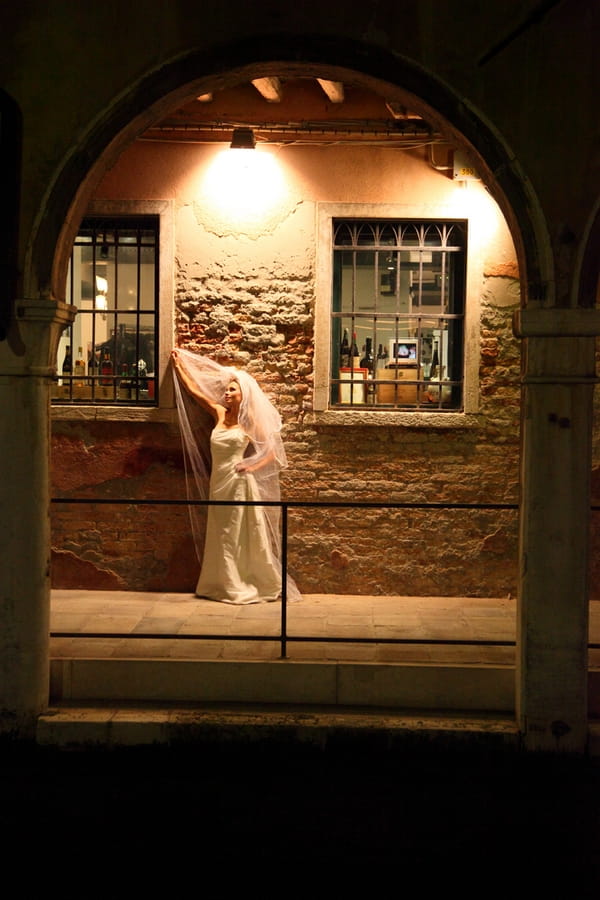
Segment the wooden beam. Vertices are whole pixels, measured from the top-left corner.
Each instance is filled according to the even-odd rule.
[[[342,103],[344,100],[344,87],[342,83],[321,79],[317,79],[319,84],[331,102],[336,103]]]
[[[281,84],[279,78],[275,77],[262,77],[264,78],[253,79],[252,83],[262,96],[269,102],[280,102],[282,98]]]
[[[410,111],[402,104],[392,101],[386,101],[386,107],[395,120],[422,120],[422,117],[418,114]]]
[[[387,101],[386,106],[389,111],[395,119],[404,119],[407,115],[407,111],[405,106],[401,104],[395,102]]]

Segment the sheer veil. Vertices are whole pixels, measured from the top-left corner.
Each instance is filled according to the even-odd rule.
[[[221,365],[210,358],[179,348],[177,354],[187,373],[202,394],[216,403],[222,403],[227,386],[233,379],[239,383],[242,395],[238,418],[239,425],[250,441],[244,458],[251,464],[262,463],[250,476],[255,479],[260,499],[268,504],[280,501],[279,471],[288,465],[281,434],[282,421],[279,413],[252,376],[243,370]],[[173,377],[185,464],[187,492],[190,500],[209,500],[210,458],[210,436],[214,423],[212,418],[181,384],[175,372]],[[281,549],[280,507],[267,505],[263,508],[275,561],[281,567]],[[206,515],[206,507],[190,505],[190,514],[193,537],[199,562],[203,556]],[[300,594],[293,580],[287,577],[288,600],[300,599]]]

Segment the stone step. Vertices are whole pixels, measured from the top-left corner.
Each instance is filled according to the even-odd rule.
[[[51,702],[95,701],[204,702],[291,704],[313,704],[334,707],[357,707],[432,710],[460,710],[513,713],[515,701],[515,672],[511,666],[440,664],[379,664],[332,661],[252,660],[110,659],[62,658],[51,660]]]
[[[321,745],[333,741],[381,741],[389,747],[408,742],[496,746],[518,749],[519,737],[515,714],[515,670],[509,666],[442,664],[376,664],[345,662],[187,660],[145,659],[60,659],[51,661],[51,708],[38,721],[37,742],[53,746],[123,746],[205,741],[291,740]],[[590,721],[589,755],[600,757],[600,671],[593,670],[589,679]]]

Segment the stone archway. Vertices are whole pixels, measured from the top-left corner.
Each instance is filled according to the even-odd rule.
[[[379,52],[371,58],[362,46],[344,44],[341,48],[332,48],[328,42],[311,42],[309,51],[300,53],[297,42],[284,37],[278,45],[278,61],[272,61],[273,40],[232,47],[217,60],[191,55],[150,74],[114,105],[75,151],[58,176],[49,195],[29,250],[26,293],[30,296],[44,295],[60,298],[73,237],[93,190],[106,170],[132,140],[167,109],[199,93],[213,90],[215,86],[274,72],[316,74],[336,80],[349,74],[377,90],[384,84],[402,100],[409,97],[411,104],[437,123],[473,152],[489,187],[504,212],[513,234],[522,272],[526,273],[526,295],[535,298],[541,295],[543,284],[548,281],[547,262],[548,255],[542,215],[536,212],[537,205],[499,136],[447,88],[409,62]],[[336,58],[336,65],[321,64],[320,59]]]
[[[590,226],[581,265],[579,284],[579,293],[577,299],[577,306],[586,309],[593,309],[600,303],[600,268],[599,264],[600,256],[600,199],[595,216]]]
[[[592,317],[600,306],[600,200],[597,210],[589,229],[585,250],[582,257],[579,283],[578,306]],[[590,527],[591,536],[590,549],[590,599],[598,601],[600,597],[600,530],[598,526],[597,513],[592,513]],[[600,484],[600,461],[598,457],[598,442],[600,437],[597,433],[600,409],[600,398],[597,386],[594,395],[594,430],[592,440],[591,479],[591,497],[592,505],[596,505]],[[596,709],[599,702],[596,698]]]
[[[29,248],[25,278],[25,295],[61,297],[72,240],[92,192],[106,170],[137,135],[173,107],[193,97],[255,77],[272,74],[311,75],[337,80],[352,79],[376,92],[382,90],[420,112],[475,157],[479,171],[507,220],[516,247],[524,292],[521,302],[541,296],[548,281],[548,244],[537,202],[500,135],[446,86],[407,59],[382,53],[368,54],[368,47],[344,41],[334,47],[328,40],[311,38],[305,45],[286,35],[279,40],[258,40],[228,47],[216,59],[193,53],[150,73],[112,106],[68,160],[55,181]],[[277,61],[272,60],[274,44],[278,48]],[[321,61],[334,58],[335,64]]]
[[[382,82],[366,75],[360,77],[368,86],[383,94],[385,91],[385,96],[389,96],[390,91],[397,91],[396,95],[399,101],[402,101],[402,105],[406,105],[410,103],[410,109],[417,104],[422,107],[426,115],[436,115],[447,130],[449,126],[440,114],[433,113],[424,101],[414,98],[399,88],[391,88],[387,82]],[[256,66],[239,69],[227,74],[228,80],[238,80],[242,79],[246,81],[253,75],[255,75],[260,71],[265,71]],[[359,76],[356,72],[349,72],[338,67],[327,69],[327,74],[332,76],[332,78],[340,78],[354,82],[358,80]],[[472,344],[473,349],[469,358],[469,364],[475,371],[475,376],[472,380],[474,384],[476,380],[477,369],[479,364],[479,354],[478,341],[473,341]],[[304,72],[309,71],[312,75],[323,74],[323,69],[310,64],[301,69],[297,63],[290,70],[295,73],[299,70]],[[267,66],[272,67],[271,71],[281,73],[281,63],[269,63]],[[63,244],[70,252],[72,240],[70,239]],[[128,188],[126,181],[121,187],[126,196]],[[168,360],[171,345],[169,343],[169,348],[164,356],[164,360]],[[163,335],[168,332],[168,326],[162,330]],[[477,309],[477,304],[471,304],[471,309]],[[197,87],[194,83],[194,88],[192,96],[196,93]],[[507,331],[509,331],[509,319],[506,320]],[[98,166],[102,167],[103,161],[98,160]],[[209,82],[212,88],[217,80]],[[162,101],[156,106],[162,110]],[[477,335],[479,335],[476,322],[473,331],[477,330]],[[516,432],[515,423],[513,423],[513,434]],[[516,555],[513,551],[512,559],[515,559]],[[124,140],[123,136],[119,136],[119,140]],[[101,197],[103,188],[101,188],[99,194]],[[178,284],[178,290],[181,290],[181,284]],[[515,445],[514,456],[518,455],[517,454]],[[514,590],[514,581],[510,588]],[[113,155],[113,148],[111,148],[111,158]],[[518,410],[518,404],[514,403],[517,410]],[[135,563],[131,568],[135,570]],[[114,176],[111,177],[114,185]],[[190,91],[189,85],[186,90]],[[516,458],[514,464],[516,469]],[[475,321],[478,315],[475,314]],[[161,163],[156,163],[159,167]],[[169,342],[171,339],[169,332]],[[473,390],[473,395],[477,392]],[[115,193],[113,197],[118,196]],[[59,289],[57,284],[56,290]],[[73,216],[72,219],[77,218]],[[451,179],[449,181],[451,185]],[[460,206],[458,208],[460,212]]]

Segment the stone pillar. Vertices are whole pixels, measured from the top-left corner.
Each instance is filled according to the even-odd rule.
[[[49,400],[51,379],[55,372],[57,348],[61,332],[74,318],[76,309],[59,301],[41,300],[16,300],[15,315],[6,340],[0,342],[0,436],[2,472],[0,478],[0,713],[0,732],[27,739],[34,735],[37,716],[48,703],[50,556],[49,510]]]
[[[526,749],[584,753],[587,741],[588,546],[589,541],[592,407],[595,372],[595,335],[600,334],[600,314],[597,310],[569,309],[522,309],[515,319],[515,333],[524,339],[523,360],[520,556],[520,581],[517,635],[517,714]]]

